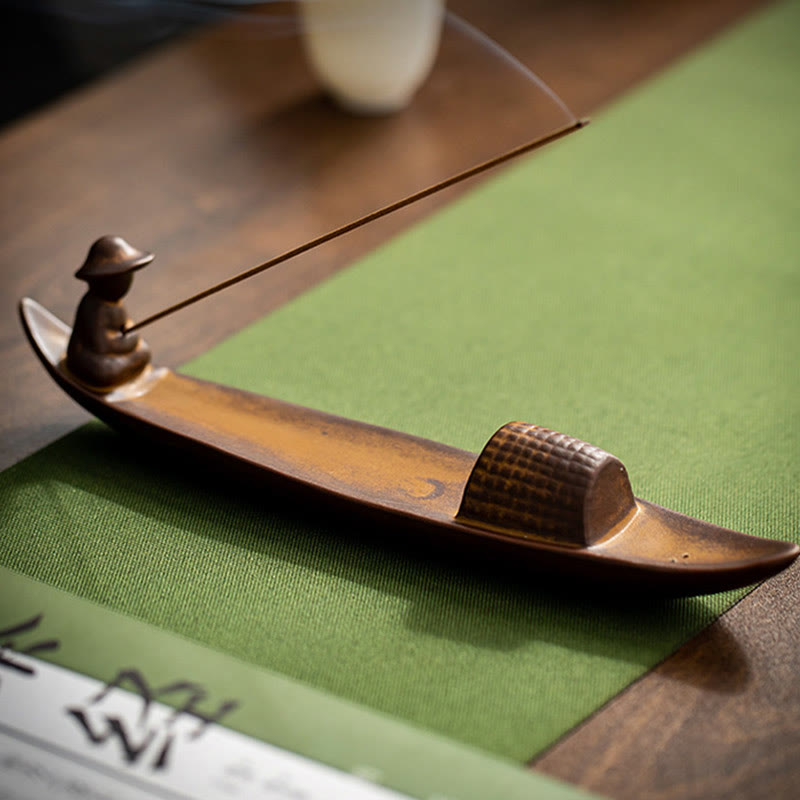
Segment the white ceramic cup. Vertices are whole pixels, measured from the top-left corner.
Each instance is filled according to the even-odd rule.
[[[406,106],[429,74],[437,53],[444,11],[444,0],[301,0],[305,48],[310,62],[320,81],[339,103],[348,110],[363,114],[389,114]]]

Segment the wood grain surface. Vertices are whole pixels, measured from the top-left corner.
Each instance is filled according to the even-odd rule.
[[[797,682],[800,657],[800,570],[796,565],[760,587],[647,676],[643,677],[532,764],[533,768],[619,800],[664,800],[675,798],[706,800],[739,798],[775,800],[800,796],[800,689]]]
[[[304,130],[329,124],[331,148],[348,132],[332,124],[331,111],[299,61],[287,71],[286,58],[296,58],[277,40],[266,41],[223,28],[205,31],[164,48],[5,130],[0,139],[0,278],[6,313],[0,317],[0,352],[4,377],[0,384],[0,468],[4,468],[72,429],[87,416],[64,398],[29,351],[13,307],[22,295],[31,295],[69,321],[81,292],[72,276],[92,240],[103,233],[119,233],[158,255],[128,308],[138,318],[268,256],[276,226],[288,238],[303,236],[302,221],[270,148],[288,146],[312,166],[325,152],[302,152]],[[800,689],[796,666],[800,660],[800,567],[796,566],[749,595],[727,615],[542,756],[533,767],[613,797],[714,797],[793,798],[800,781]],[[508,0],[472,18],[545,76],[579,116],[588,115],[763,3],[758,0],[607,0],[567,0],[558,3]],[[349,238],[222,295],[204,307],[203,326],[188,325],[177,315],[148,329],[147,338],[163,364],[180,364],[314,284],[430,211],[431,203],[376,224],[365,237]],[[263,78],[281,68],[280,82]],[[467,141],[485,142],[480,131]]]

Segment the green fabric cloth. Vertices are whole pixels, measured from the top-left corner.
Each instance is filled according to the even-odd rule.
[[[503,423],[517,418],[553,427],[608,449],[626,463],[638,496],[744,532],[800,540],[800,430],[798,408],[800,202],[797,193],[800,51],[800,3],[778,6],[712,44],[598,117],[589,129],[510,169],[351,268],[196,360],[186,372],[476,450]],[[291,509],[271,492],[218,484],[198,468],[135,448],[98,424],[81,429],[0,476],[1,564],[325,690],[500,755],[523,761],[545,747],[722,612],[743,593],[676,601],[588,596],[565,580],[562,591],[461,564],[447,564],[390,543],[377,525],[356,536],[348,520],[317,518],[310,508]]]
[[[484,800],[497,797],[506,800],[587,800],[596,796],[505,760],[340,698],[193,641],[4,568],[0,566],[0,631],[19,626],[21,620],[41,619],[41,625],[14,635],[14,649],[21,650],[38,642],[57,641],[57,648],[37,651],[36,656],[108,683],[123,669],[135,668],[150,687],[168,687],[187,680],[205,691],[198,710],[212,712],[222,703],[233,701],[237,705],[220,719],[223,726],[289,751],[422,800]],[[126,767],[143,779],[142,769],[162,743],[158,736],[149,746],[145,740],[142,759]],[[4,736],[0,773],[3,797],[10,797],[6,776],[14,779]],[[0,691],[0,721],[7,722],[8,662],[0,664],[3,681]],[[122,708],[122,730],[147,730],[153,718],[130,718]],[[297,791],[279,794],[284,798],[308,798],[291,778],[292,766],[280,771]],[[183,732],[175,735],[176,750],[194,746],[192,737],[185,738]],[[162,692],[158,701],[181,703],[185,695]],[[269,749],[262,754],[263,766],[279,769]],[[254,781],[247,797],[267,798]],[[43,782],[50,773],[38,768],[28,776]],[[109,797],[84,785],[83,797]],[[25,654],[21,661],[38,672],[38,664]],[[188,798],[188,794],[156,794],[160,798]],[[78,699],[68,693],[61,701]],[[126,680],[123,686],[130,691],[134,686]],[[219,757],[230,762],[229,751]],[[52,691],[47,696],[51,704],[55,699]]]

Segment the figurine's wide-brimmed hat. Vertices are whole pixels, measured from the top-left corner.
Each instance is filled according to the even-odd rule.
[[[83,264],[75,274],[77,278],[85,280],[98,277],[103,277],[121,274],[139,269],[150,263],[155,256],[148,252],[139,250],[131,245],[121,237],[108,235],[102,237],[93,243]]]

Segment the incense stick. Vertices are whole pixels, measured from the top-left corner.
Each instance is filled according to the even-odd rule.
[[[543,137],[532,140],[379,209],[337,228],[193,295],[150,316],[141,321],[123,329],[124,334],[133,332],[199,301],[352,231],[436,193],[512,159],[551,143],[589,124],[589,119],[580,119]]]

